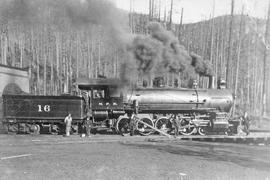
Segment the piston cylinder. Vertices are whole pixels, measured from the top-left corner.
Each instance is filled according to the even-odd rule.
[[[94,118],[99,119],[107,119],[108,117],[108,112],[106,111],[93,111],[93,114]]]

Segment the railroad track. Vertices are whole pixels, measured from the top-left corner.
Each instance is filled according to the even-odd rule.
[[[218,142],[231,143],[248,144],[265,145],[269,145],[270,143],[270,137],[231,137],[233,138],[229,137],[183,137],[178,139],[185,140],[197,141],[214,142]]]
[[[255,145],[270,145],[270,133],[255,133],[248,136],[223,136],[219,135],[199,136],[179,136],[173,139],[169,139],[164,137],[148,138],[148,141],[153,142],[175,141],[179,141],[183,140],[188,141],[194,141],[211,142],[230,143],[246,144]]]

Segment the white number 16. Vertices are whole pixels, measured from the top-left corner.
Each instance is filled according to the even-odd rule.
[[[44,105],[44,107],[41,106],[43,105],[38,105],[38,112],[44,112],[42,111],[49,112],[50,112],[50,105]]]

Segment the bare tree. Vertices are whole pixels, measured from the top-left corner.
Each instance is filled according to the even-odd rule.
[[[171,4],[169,5],[171,5],[170,9],[170,13],[169,26],[167,27],[170,31],[172,28],[172,21],[173,11],[173,7],[174,3],[173,5],[174,2],[175,1],[171,0]]]
[[[232,51],[232,42],[234,21],[234,0],[232,0],[231,3],[231,16],[230,21],[229,38],[229,43],[228,41],[229,46],[228,51],[228,55],[226,69],[226,79],[228,87],[230,87],[231,81],[231,77],[230,72],[231,74],[230,67],[231,69],[231,65],[230,61],[231,63]]]
[[[269,47],[265,47],[264,51],[263,60],[263,80],[262,97],[263,97],[262,104],[262,110],[261,115],[264,116],[266,115],[266,100],[267,84],[267,61],[266,63],[267,57],[267,52]],[[265,42],[266,46],[268,43],[269,30],[270,16],[270,2],[269,4],[267,18],[265,33],[265,38],[264,36]]]
[[[234,95],[237,96],[238,84],[239,69],[240,57],[242,41],[242,36],[243,32],[242,32],[244,20],[243,16],[244,12],[244,5],[242,8],[240,24],[238,38],[237,55],[236,70],[235,75],[236,73],[235,77],[234,88]],[[236,103],[234,100],[233,109],[233,117],[235,114],[235,107]]]
[[[183,18],[184,8],[181,8],[181,14],[179,27],[178,32],[178,39],[180,40],[182,34],[183,22]]]

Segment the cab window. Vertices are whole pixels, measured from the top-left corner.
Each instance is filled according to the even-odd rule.
[[[118,89],[120,88],[114,87],[110,87],[109,89],[110,97],[121,97],[121,93],[122,94],[120,90]]]
[[[93,93],[93,98],[96,99],[101,99],[105,97],[105,95],[104,90],[94,90]]]

